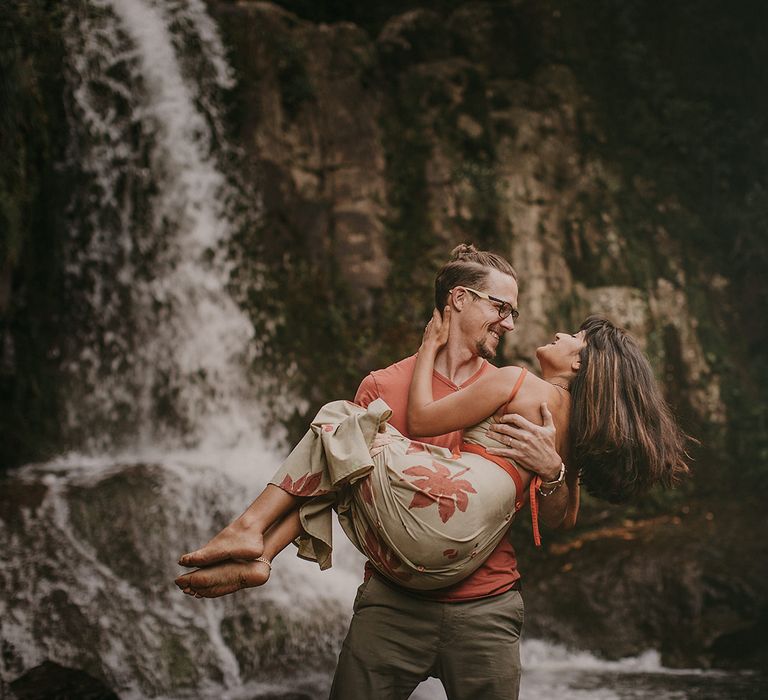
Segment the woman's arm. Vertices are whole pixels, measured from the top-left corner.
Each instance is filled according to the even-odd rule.
[[[443,319],[436,310],[433,314],[433,319],[427,327],[418,355],[410,388],[407,417],[409,434],[416,436],[430,436],[441,435],[473,425],[492,414],[507,401],[512,388],[522,369],[515,367],[506,367],[483,377],[465,389],[437,401],[433,400],[432,383],[435,356],[446,340],[450,319],[450,309],[445,309]]]

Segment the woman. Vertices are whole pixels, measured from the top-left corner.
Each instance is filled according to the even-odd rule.
[[[331,565],[331,506],[336,508],[344,531],[381,574],[403,586],[421,590],[446,587],[471,574],[499,542],[515,512],[521,508],[530,485],[532,515],[539,495],[546,497],[567,477],[562,473],[554,483],[532,483],[531,474],[486,451],[495,443],[487,434],[490,417],[500,409],[537,420],[539,403],[548,402],[557,430],[559,453],[567,455],[569,485],[575,486],[578,475],[590,493],[617,503],[643,494],[656,483],[669,487],[686,472],[683,434],[675,424],[656,385],[649,364],[632,337],[606,320],[592,317],[574,335],[558,333],[553,342],[537,349],[541,379],[519,367],[506,367],[439,401],[433,401],[431,379],[435,356],[447,337],[451,311],[447,307],[442,318],[437,311],[427,328],[418,357],[409,396],[408,418],[411,434],[438,435],[469,426],[461,452],[452,453],[443,448],[409,440],[385,423],[391,412],[381,399],[364,409],[347,402],[332,402],[320,410],[309,432],[289,456],[272,481],[249,509],[252,534],[239,553],[227,528],[206,546],[223,547],[251,562],[230,564],[231,585],[207,587],[204,572],[181,575],[176,582],[185,593],[212,597],[268,580],[271,554],[264,558],[261,535],[291,510],[299,508],[303,533],[298,541],[300,556],[318,561],[322,569]],[[578,500],[571,502],[568,517],[574,521]],[[185,554],[179,562],[186,566],[196,557]]]

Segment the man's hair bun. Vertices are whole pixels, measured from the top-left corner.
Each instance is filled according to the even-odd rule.
[[[465,261],[478,262],[479,252],[473,244],[465,243],[461,243],[452,250],[450,260],[453,261]]]

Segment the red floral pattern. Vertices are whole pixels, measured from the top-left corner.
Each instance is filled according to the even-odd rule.
[[[458,550],[451,548],[443,551],[443,555],[449,559],[455,559],[458,555]]]
[[[370,528],[366,528],[365,539],[365,547],[368,557],[373,565],[380,570],[389,574],[393,577],[403,581],[411,580],[412,576],[409,572],[395,570],[402,566],[402,562],[387,545],[379,540],[376,535]]]
[[[448,467],[439,462],[432,460],[432,468],[425,466],[415,466],[403,470],[404,474],[423,477],[409,483],[418,489],[408,508],[421,508],[430,506],[437,502],[439,515],[443,523],[447,522],[454,514],[456,508],[463,512],[467,509],[469,501],[468,493],[477,493],[469,480],[456,478],[465,473],[469,469],[464,469],[453,475]]]
[[[406,454],[412,454],[416,453],[427,452],[427,448],[423,443],[412,441],[410,441]]]
[[[374,503],[373,493],[371,483],[371,476],[369,475],[364,478],[360,481],[359,486],[360,492],[363,499],[368,505],[372,506]]]
[[[284,490],[296,496],[307,497],[326,493],[326,491],[318,489],[322,476],[322,472],[313,473],[309,472],[294,481],[287,473],[279,486]]]

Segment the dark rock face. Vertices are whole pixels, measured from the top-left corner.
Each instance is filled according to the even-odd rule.
[[[566,41],[563,12],[528,3],[470,3],[438,9],[416,8],[394,13],[373,33],[347,21],[319,24],[264,2],[210,2],[241,80],[233,96],[233,127],[245,152],[244,169],[261,197],[261,228],[242,237],[245,263],[240,275],[248,310],[270,309],[272,342],[265,344],[262,367],[310,402],[307,410],[292,416],[275,409],[297,437],[306,419],[327,396],[351,396],[364,372],[413,352],[430,309],[433,275],[454,245],[466,239],[507,254],[521,273],[521,322],[504,347],[505,361],[534,363],[533,350],[559,329],[575,327],[591,312],[607,315],[640,337],[688,427],[711,426],[710,438],[721,441],[729,423],[722,367],[714,347],[723,331],[700,315],[701,304],[725,305],[729,281],[712,275],[709,263],[692,264],[683,233],[674,228],[686,204],[674,193],[661,192],[652,179],[628,174],[612,153],[597,103],[578,70],[586,59]],[[268,269],[268,284],[254,291],[248,259]],[[295,323],[306,312],[309,299],[319,311],[315,324]]]
[[[4,3],[0,8],[0,24],[4,38],[0,61],[0,89],[4,97],[0,124],[0,470],[49,455],[57,449],[60,438],[60,394],[56,379],[56,345],[60,337],[63,305],[62,234],[65,224],[64,212],[70,191],[70,175],[62,165],[67,141],[62,69],[64,49],[61,31],[62,8],[35,1],[22,3]]]
[[[638,654],[649,649],[658,649],[666,666],[679,667],[763,668],[768,657],[766,618],[768,596],[764,582],[768,572],[768,545],[758,537],[744,537],[741,508],[716,506],[711,509],[699,509],[643,520],[630,520],[555,539],[546,552],[537,553],[526,549],[521,555],[527,611],[526,634],[594,650],[610,660]],[[752,522],[756,532],[765,532],[768,522],[758,503],[742,504],[756,517]]]
[[[51,700],[68,700],[74,698],[81,700],[118,700],[118,695],[114,692],[101,681],[78,669],[67,668],[47,660],[29,671],[9,684],[14,698],[21,700],[36,700],[40,698],[45,698]]]
[[[384,159],[380,143],[380,92],[366,80],[376,61],[373,45],[362,30],[350,24],[316,27],[268,3],[221,4],[212,7],[219,21],[237,47],[244,78],[240,87],[239,140],[248,150],[251,175],[255,180],[270,228],[266,246],[276,245],[273,255],[286,252],[286,238],[297,236],[312,256],[326,263],[335,262],[349,283],[365,290],[383,287],[388,267],[383,237]]]

